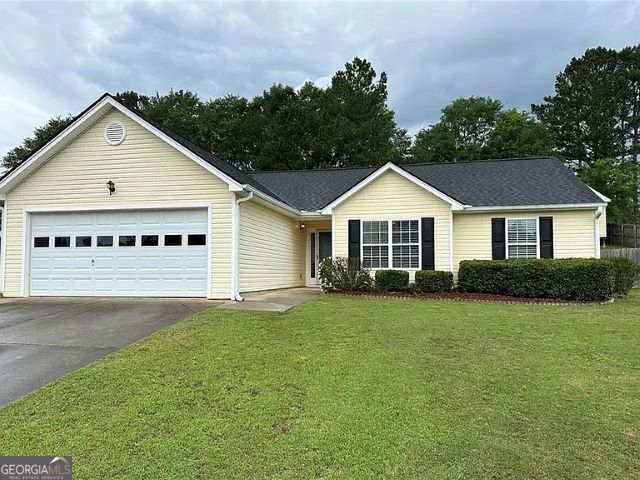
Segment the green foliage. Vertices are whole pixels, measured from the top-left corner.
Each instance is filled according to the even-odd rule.
[[[614,280],[614,293],[617,295],[627,295],[634,285],[640,278],[640,263],[634,261],[630,259],[622,257],[608,258],[608,260],[613,266]]]
[[[375,273],[375,288],[380,291],[391,292],[406,291],[409,286],[409,278],[410,276],[408,271],[387,269],[389,270],[377,270]]]
[[[551,260],[473,260],[460,262],[458,277],[458,289],[464,292],[497,294],[521,297],[544,298],[583,301],[602,301],[611,298],[614,292],[613,267],[609,261],[597,259],[555,259]]]
[[[51,118],[46,124],[36,127],[32,136],[23,140],[23,143],[19,146],[14,148],[5,154],[2,160],[2,164],[4,168],[9,169],[13,168],[21,163],[29,157],[67,127],[73,120],[72,116],[61,117],[61,116]]]
[[[601,47],[589,49],[579,58],[574,58],[556,78],[554,95],[545,97],[541,104],[532,106],[532,110],[552,132],[556,149],[565,158],[589,164],[601,158],[621,158],[630,155],[637,160],[640,149],[640,72],[640,48],[637,46],[618,51]]]
[[[431,270],[421,270],[415,272],[415,285],[417,291],[427,293],[449,291],[453,289],[453,276],[452,272]]]
[[[414,161],[425,162],[472,160],[495,158],[504,158],[548,155],[552,149],[551,138],[548,130],[529,113],[514,109],[504,110],[500,101],[486,97],[458,98],[442,110],[442,115],[438,123],[418,132],[412,150]]]
[[[639,220],[636,201],[638,184],[638,177],[640,173],[640,165],[632,162],[613,159],[600,159],[589,165],[585,164],[578,172],[579,177],[587,184],[612,200],[607,209],[607,220],[614,223],[634,222]]]
[[[318,273],[321,287],[323,291],[333,292],[368,291],[373,290],[373,279],[368,270],[362,267],[358,261],[344,257],[338,257],[334,259],[327,257],[320,262]]]

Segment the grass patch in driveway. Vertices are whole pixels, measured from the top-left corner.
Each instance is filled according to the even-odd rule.
[[[212,310],[168,328],[93,365],[72,374],[0,411],[0,454],[73,454],[75,478],[341,477],[522,478],[638,478],[640,472],[640,296],[637,291],[628,299],[604,306],[548,306],[358,298],[318,297],[286,314]]]

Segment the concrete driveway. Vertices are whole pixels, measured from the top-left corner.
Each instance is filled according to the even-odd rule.
[[[166,326],[217,304],[213,301],[177,299],[173,300],[137,299],[35,299],[0,300],[0,406],[15,400],[51,382],[61,376],[88,364],[120,348],[136,341]]]

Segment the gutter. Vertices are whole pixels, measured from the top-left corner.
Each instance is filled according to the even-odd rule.
[[[238,301],[242,301],[245,299],[240,295],[239,288],[239,248],[240,226],[240,204],[252,199],[254,195],[253,191],[249,190],[247,196],[238,198],[238,192],[234,192],[234,199],[232,207],[232,258],[231,293],[231,300]]]
[[[601,258],[600,237],[600,224],[599,220],[604,212],[604,207],[601,206],[596,209],[594,218],[595,252],[595,258]]]

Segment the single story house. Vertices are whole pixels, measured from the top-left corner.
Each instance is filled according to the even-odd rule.
[[[410,165],[387,164],[379,167],[267,172],[243,172],[106,94],[77,116],[74,122],[26,161],[0,178],[0,200],[4,206],[0,264],[0,290],[4,296],[109,296],[204,297],[215,299],[240,299],[243,292],[318,284],[318,261],[329,256],[354,256],[372,270],[390,268],[409,270],[432,269],[456,272],[461,259],[599,257],[608,199],[583,183],[556,158],[544,158]]]

